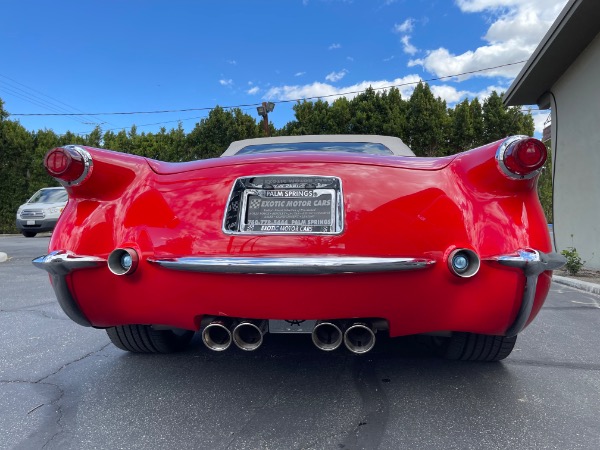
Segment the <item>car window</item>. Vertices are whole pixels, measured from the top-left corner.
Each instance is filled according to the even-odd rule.
[[[32,196],[28,203],[55,203],[66,202],[68,198],[67,192],[63,189],[42,189]]]
[[[330,152],[343,152],[358,153],[380,155],[393,155],[392,151],[384,145],[379,143],[361,142],[298,142],[294,143],[275,143],[251,145],[244,147],[237,152],[238,155],[245,154],[263,153],[309,151]]]

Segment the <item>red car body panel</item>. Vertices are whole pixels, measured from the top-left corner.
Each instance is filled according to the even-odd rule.
[[[387,320],[390,336],[445,331],[461,331],[502,336],[515,320],[522,302],[526,279],[522,270],[500,266],[493,258],[527,248],[549,253],[552,249],[545,218],[535,190],[537,179],[510,179],[499,170],[495,155],[502,140],[486,146],[447,158],[386,157],[335,153],[327,154],[311,153],[237,156],[187,163],[166,163],[110,151],[84,147],[93,159],[93,167],[83,183],[67,187],[70,199],[52,236],[49,250],[106,258],[117,248],[133,248],[139,256],[139,265],[132,275],[116,276],[104,266],[75,271],[66,275],[68,288],[82,313],[94,328],[130,324],[156,324],[198,331],[205,316],[287,320],[373,318]],[[224,233],[223,225],[226,206],[235,181],[242,176],[279,175],[313,175],[338,177],[343,187],[344,226],[340,235],[261,235]],[[205,273],[168,270],[150,261],[164,258],[199,257],[410,257],[431,259],[436,263],[418,271],[326,274],[320,275]],[[447,256],[456,248],[472,249],[481,259],[481,266],[475,277],[459,278],[448,269]],[[527,323],[537,315],[550,288],[551,271],[539,274],[533,307]]]

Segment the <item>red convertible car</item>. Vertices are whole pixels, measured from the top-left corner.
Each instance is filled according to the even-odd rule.
[[[220,352],[234,346],[249,351],[258,349],[267,333],[306,333],[320,350],[331,351],[343,346],[357,355],[372,350],[379,332],[390,336],[429,335],[442,355],[450,359],[496,361],[509,356],[518,335],[537,315],[550,289],[552,270],[564,265],[564,256],[553,253],[546,222],[536,191],[537,178],[547,158],[546,148],[539,140],[517,135],[456,155],[439,158],[416,157],[399,138],[354,135],[278,137],[234,142],[220,158],[173,164],[108,150],[71,145],[50,150],[43,161],[48,172],[65,186],[70,197],[50,241],[49,254],[34,260],[34,265],[47,271],[62,310],[77,324],[105,329],[115,346],[132,352],[163,353],[183,349],[197,331],[208,348]]]

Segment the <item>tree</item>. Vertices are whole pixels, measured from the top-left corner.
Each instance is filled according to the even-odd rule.
[[[19,122],[8,119],[9,115],[4,109],[4,103],[0,98],[0,232],[5,233],[15,231],[15,214],[18,208],[33,192],[29,192],[30,166],[33,150],[33,136]]]
[[[476,136],[475,131],[471,105],[467,99],[456,105],[451,116],[450,148],[452,153],[456,153],[462,151],[475,147]]]
[[[439,97],[436,99],[427,84],[419,83],[413,92],[408,102],[407,115],[407,138],[408,144],[417,156],[440,156],[444,154],[444,149],[449,145],[445,136],[448,126],[448,118],[445,101],[441,100]]]
[[[473,147],[477,147],[486,143],[484,139],[483,132],[484,128],[483,111],[481,104],[476,96],[469,104],[474,136]]]
[[[225,111],[222,107],[218,106],[211,110],[207,118],[201,120],[194,128],[187,138],[187,150],[186,159],[200,159],[220,156],[233,141],[258,136],[258,127],[254,119],[250,116],[237,109]]]

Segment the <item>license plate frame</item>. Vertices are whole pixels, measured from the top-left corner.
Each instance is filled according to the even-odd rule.
[[[340,234],[343,230],[343,198],[341,181],[338,177],[305,175],[265,175],[261,176],[237,178],[229,198],[224,218],[223,231],[229,234],[284,235],[331,235]]]

